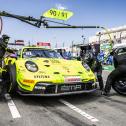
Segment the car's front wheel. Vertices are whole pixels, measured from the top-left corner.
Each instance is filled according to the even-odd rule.
[[[16,66],[14,65],[8,65],[7,68],[7,75],[6,73],[7,77],[7,91],[10,93],[14,93],[16,91],[17,87],[16,74]]]

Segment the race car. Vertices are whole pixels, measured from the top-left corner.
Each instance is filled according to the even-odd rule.
[[[28,96],[55,96],[73,94],[86,93],[96,91],[97,86],[96,79],[94,74],[88,66],[87,64],[83,64],[79,61],[75,60],[69,60],[63,59],[61,55],[55,51],[51,49],[47,49],[40,47],[23,47],[18,53],[18,57],[7,57],[5,60],[5,66],[7,70],[6,74],[4,76],[8,81],[8,92],[10,93],[17,92],[21,95]]]

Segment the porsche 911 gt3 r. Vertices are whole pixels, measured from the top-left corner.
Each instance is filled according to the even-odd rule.
[[[15,91],[22,95],[26,95],[45,96],[66,95],[71,94],[77,94],[87,92],[91,92],[95,91],[97,87],[96,80],[95,76],[90,69],[86,64],[82,65],[80,61],[72,60],[66,60],[61,57],[58,53],[53,50],[49,49],[46,49],[38,47],[24,47],[20,52],[17,57],[10,58],[6,59],[6,65],[7,69],[6,78],[10,78],[8,79],[9,81],[8,92],[15,92]]]

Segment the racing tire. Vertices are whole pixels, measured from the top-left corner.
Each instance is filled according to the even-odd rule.
[[[118,63],[116,59],[113,59],[114,67],[117,68],[118,67]]]
[[[8,65],[7,68],[7,73],[8,77],[6,77],[10,79],[7,80],[7,89],[8,93],[12,94],[16,92],[17,87],[16,74],[16,66],[14,65]]]
[[[115,81],[114,82],[112,85],[112,87],[117,93],[121,95],[126,96],[126,77],[121,77]]]

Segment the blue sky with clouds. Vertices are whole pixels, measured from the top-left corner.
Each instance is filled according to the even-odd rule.
[[[0,0],[0,11],[6,11],[15,14],[28,16],[32,16],[38,18],[47,10],[53,7],[62,6],[66,8],[68,10],[70,10],[74,12],[74,16],[67,21],[64,22],[67,23],[75,25],[99,25],[104,26],[109,28],[113,27],[117,27],[126,24],[126,18],[125,14],[126,10],[126,0]],[[15,39],[24,39],[26,42],[31,41],[31,43],[33,43],[39,41],[51,42],[52,46],[54,47],[57,42],[58,44],[56,45],[61,46],[62,46],[64,42],[66,47],[67,46],[71,45],[72,40],[75,44],[82,41],[82,37],[80,36],[84,35],[87,38],[92,35],[93,35],[98,31],[101,29],[43,29],[41,28],[39,29],[29,25],[21,22],[15,19],[5,17],[3,18],[4,24],[3,33],[5,33],[11,36],[11,42]]]

